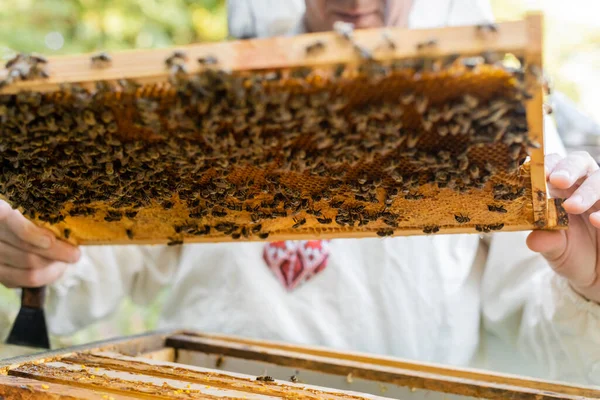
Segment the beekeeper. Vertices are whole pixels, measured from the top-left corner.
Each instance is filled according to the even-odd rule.
[[[421,361],[488,368],[551,379],[600,384],[600,319],[599,240],[600,216],[597,205],[600,194],[600,171],[590,155],[582,152],[565,155],[553,125],[546,124],[546,160],[548,181],[555,195],[570,198],[564,203],[571,223],[567,231],[538,231],[531,233],[497,233],[492,236],[466,235],[444,235],[375,239],[257,243],[191,244],[178,247],[153,246],[94,247],[76,248],[55,239],[51,233],[36,227],[4,202],[0,206],[0,282],[9,287],[51,285],[48,300],[49,325],[53,334],[68,335],[113,313],[126,295],[139,305],[150,303],[161,289],[170,287],[158,324],[163,328],[185,328],[398,356]],[[487,0],[309,0],[305,2],[278,0],[230,0],[229,30],[234,37],[253,37],[330,30],[335,21],[342,20],[363,28],[387,25],[421,28],[490,22],[493,17]]]

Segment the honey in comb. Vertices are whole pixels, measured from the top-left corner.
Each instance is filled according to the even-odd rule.
[[[486,233],[511,225],[532,225],[531,184],[526,162],[530,143],[523,100],[529,96],[523,85],[524,74],[497,63],[488,64],[489,57],[445,59],[424,58],[383,62],[370,61],[356,65],[333,66],[228,73],[212,63],[198,74],[190,75],[180,68],[173,70],[169,83],[141,85],[133,81],[99,82],[94,91],[71,85],[52,93],[25,92],[0,96],[0,153],[2,157],[1,193],[31,219],[68,230],[71,241],[92,242],[161,240],[176,245],[186,240],[265,239],[270,236],[333,235],[361,232],[386,237],[406,231],[434,234],[459,224]],[[490,212],[489,204],[504,208],[507,213]],[[166,61],[169,68],[180,63]]]

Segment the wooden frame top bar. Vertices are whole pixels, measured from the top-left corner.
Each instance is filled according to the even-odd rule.
[[[186,66],[190,74],[203,70],[197,61],[198,57],[215,56],[219,62],[217,68],[233,71],[287,68],[348,63],[360,61],[351,44],[332,31],[302,35],[298,37],[284,36],[270,38],[190,45],[177,47],[186,52],[188,59]],[[395,28],[388,29],[389,37],[397,44],[394,50],[380,49],[373,52],[373,57],[378,60],[425,57],[441,57],[455,54],[468,55],[477,55],[487,51],[497,52],[522,53],[530,43],[527,34],[528,20],[499,23],[497,32],[480,31],[472,26],[466,26],[419,30]],[[112,53],[112,66],[104,69],[92,68],[89,54],[54,57],[49,58],[48,66],[49,78],[45,80],[23,81],[12,84],[0,90],[0,94],[16,93],[21,90],[50,91],[57,90],[62,83],[86,83],[104,80],[133,79],[142,84],[166,81],[170,74],[163,61],[172,54],[173,48],[167,49],[133,50]],[[382,41],[379,29],[355,30],[355,38],[358,44]],[[325,50],[313,56],[306,56],[305,47],[318,40],[325,42]],[[437,41],[436,47],[417,51],[417,44],[433,39]],[[0,69],[0,80],[7,75],[7,69]]]

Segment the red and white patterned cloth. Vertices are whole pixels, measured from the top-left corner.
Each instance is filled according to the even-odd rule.
[[[299,241],[282,241],[267,243],[263,253],[263,257],[268,267],[275,275],[286,289],[290,291],[325,269],[329,256],[329,242],[326,240],[303,240]]]

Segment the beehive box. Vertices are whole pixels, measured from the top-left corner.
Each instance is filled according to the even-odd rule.
[[[59,57],[48,60],[37,56],[14,58],[0,74],[4,83],[0,93],[0,154],[1,158],[0,193],[29,218],[53,230],[58,236],[75,243],[179,243],[197,241],[288,239],[314,237],[357,237],[562,228],[568,220],[558,201],[548,199],[544,171],[541,72],[541,17],[535,14],[525,20],[494,25],[422,30],[395,29],[333,32],[257,40],[196,45],[178,49],[124,52],[108,55]]]
[[[492,399],[577,399],[600,398],[600,391],[594,388],[492,373],[482,371],[411,362],[399,359],[289,344],[191,332],[176,331],[149,334],[7,360],[0,362],[0,397],[13,400],[60,399],[210,399],[219,398],[252,399],[378,399],[389,398],[443,400]]]

